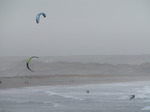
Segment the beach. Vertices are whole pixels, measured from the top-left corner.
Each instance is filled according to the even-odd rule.
[[[150,10],[150,1],[146,0],[106,0],[51,0],[21,0],[1,0],[0,8],[1,13],[0,38],[0,112],[150,112],[150,43],[150,18],[149,14]]]
[[[150,110],[150,96],[149,98],[150,93],[149,88],[150,90],[150,82],[148,81],[125,82],[127,81],[123,82],[114,83],[88,84],[80,84],[70,85],[64,84],[66,85],[58,85],[36,86],[13,88],[1,89],[0,92],[0,112],[50,112],[48,111],[55,112],[92,112],[126,112],[149,112]],[[130,97],[133,93],[136,97],[130,101]]]
[[[23,76],[4,77],[0,77],[1,82],[0,87],[0,89],[15,88],[27,87],[34,86],[43,86],[47,85],[51,86],[56,85],[74,85],[91,84],[104,84],[111,83],[124,82],[128,82],[145,81],[149,81],[150,77],[150,76],[146,75],[147,76],[135,75],[109,75],[97,74],[79,75],[80,74],[75,75],[71,74],[73,75],[45,75]]]
[[[57,56],[51,56],[47,57],[43,56],[38,59],[32,60],[30,63],[30,68],[35,72],[31,72],[26,66],[26,59],[28,59],[28,57],[0,57],[0,81],[1,81],[0,85],[0,89],[14,88],[25,87],[33,86],[58,85],[68,85],[89,84],[97,84],[123,82],[145,81],[149,81],[150,77],[149,75],[150,73],[149,68],[150,70],[150,63],[148,63],[150,56],[144,55],[140,55],[138,56]]]
[[[138,63],[140,64],[113,64],[86,62],[78,62],[76,59],[75,62],[70,62],[73,60],[71,59],[67,61],[61,60],[56,61],[49,58],[43,58],[39,61],[34,59],[30,64],[31,69],[35,71],[33,72],[29,71],[26,67],[24,57],[18,59],[17,57],[13,58],[7,57],[9,58],[1,58],[0,69],[0,112],[63,112],[124,112],[150,112],[150,87],[149,64],[143,62],[144,64]],[[134,99],[130,100],[131,95],[135,95]]]
[[[0,78],[1,82],[0,87],[0,112],[50,112],[48,111],[55,112],[95,112],[135,112],[150,112],[150,90],[149,92],[150,87],[149,76],[133,75],[113,75],[91,74],[89,75],[45,75],[25,76],[3,77]],[[135,95],[134,99],[130,100],[130,95]]]

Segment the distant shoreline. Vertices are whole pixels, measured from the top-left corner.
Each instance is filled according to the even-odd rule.
[[[145,81],[150,81],[150,76],[132,75],[107,75],[99,74],[81,75],[75,75],[71,74],[73,75],[41,75],[23,76],[5,77],[0,77],[0,81],[1,81],[0,85],[0,89],[18,88],[24,87],[39,86],[45,86],[50,85],[48,86],[63,85],[74,85],[91,84],[102,84],[122,82],[128,82]]]

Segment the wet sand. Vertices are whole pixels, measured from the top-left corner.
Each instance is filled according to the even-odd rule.
[[[0,85],[0,89],[17,88],[26,87],[35,86],[56,85],[70,85],[87,84],[96,84],[103,83],[101,84],[108,83],[124,82],[141,81],[148,81],[150,80],[150,76],[136,75],[106,75],[100,74],[82,75],[76,75],[70,74],[72,75],[45,75],[23,76],[5,77],[0,77],[0,81],[1,81]]]

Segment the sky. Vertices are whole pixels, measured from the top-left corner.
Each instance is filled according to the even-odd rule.
[[[146,54],[150,54],[150,0],[0,0],[0,56],[30,56],[34,55],[41,56],[49,56],[84,55],[123,55]],[[35,21],[36,15],[41,12],[45,12],[47,16],[45,19],[41,16],[39,25]]]

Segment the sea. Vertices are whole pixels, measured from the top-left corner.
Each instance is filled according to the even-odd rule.
[[[25,87],[21,88],[1,89],[0,92],[0,112],[150,112],[150,82],[146,81],[141,81],[137,82],[129,82],[102,84],[97,84],[75,85],[65,85],[49,86],[45,86]],[[131,95],[135,95],[135,98],[131,99],[130,100]]]

